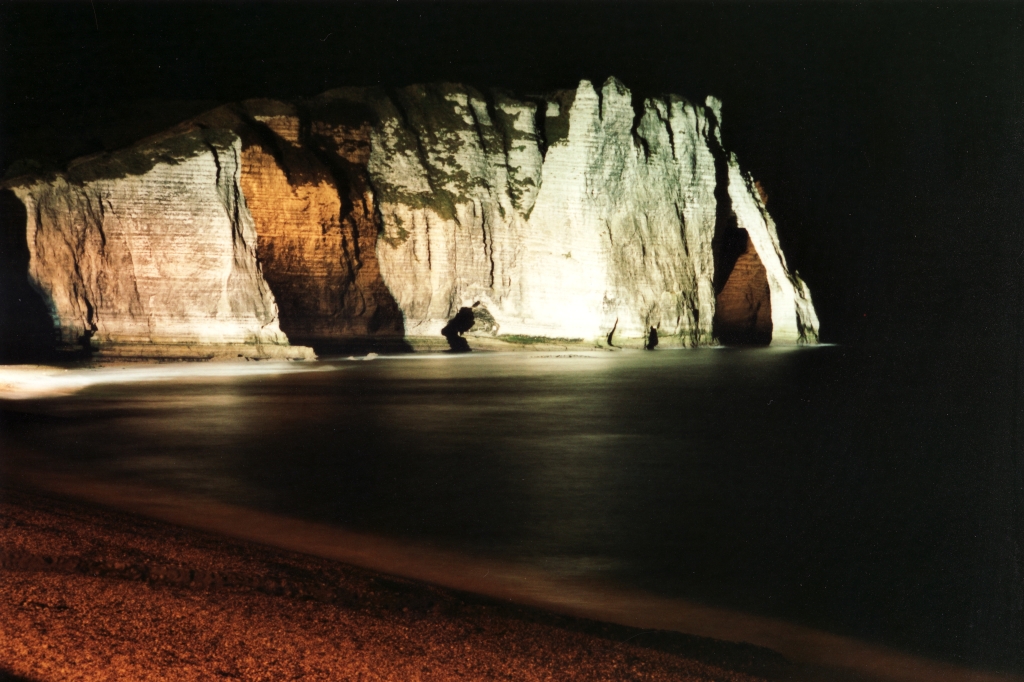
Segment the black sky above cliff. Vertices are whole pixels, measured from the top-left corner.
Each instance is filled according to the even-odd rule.
[[[960,349],[979,344],[1020,345],[1024,145],[1022,141],[1023,9],[1013,4],[785,3],[380,2],[362,3],[107,3],[4,3],[0,8],[0,164],[5,169],[24,157],[46,166],[131,141],[219,103],[251,97],[303,97],[340,85],[396,85],[443,80],[529,91],[573,86],[583,77],[600,83],[613,74],[639,95],[676,92],[698,100],[711,93],[723,99],[726,144],[765,186],[789,261],[811,286],[826,341],[900,344],[927,338]]]

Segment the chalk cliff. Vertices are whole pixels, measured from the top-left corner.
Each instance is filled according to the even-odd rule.
[[[388,93],[373,89],[340,89],[323,94],[311,107],[312,126],[319,126],[317,112],[342,104],[366,107],[373,125],[365,164],[381,224],[376,251],[381,274],[402,312],[407,336],[432,336],[463,306],[473,306],[488,319],[486,335],[561,338],[640,346],[654,327],[663,345],[697,346],[715,342],[815,343],[818,324],[807,286],[787,268],[774,224],[751,178],[741,172],[736,157],[723,149],[720,134],[721,104],[713,98],[698,106],[674,95],[637,102],[626,87],[611,77],[598,92],[587,80],[575,90],[519,99],[500,93],[487,95],[461,85],[414,86]]]
[[[654,328],[661,347],[737,343],[814,343],[818,324],[807,287],[786,265],[775,227],[758,187],[721,143],[721,104],[713,98],[697,105],[675,95],[638,101],[618,80],[610,79],[598,90],[585,80],[576,89],[523,97],[446,84],[397,89],[343,88],[295,103],[257,100],[221,107],[123,152],[77,163],[56,177],[9,180],[7,186],[25,206],[30,282],[40,292],[64,343],[86,338],[97,348],[145,344],[243,344],[255,355],[280,353],[290,341],[328,350],[356,345],[398,349],[433,339],[462,306],[473,308],[477,323],[470,333],[515,343],[543,339],[640,347]]]
[[[23,203],[24,240],[5,239],[6,262],[21,245],[27,252],[27,277],[43,300],[58,346],[70,347],[85,343],[112,355],[159,357],[227,356],[312,358],[310,349],[290,347],[278,324],[276,305],[255,257],[256,233],[239,188],[241,148],[238,138],[224,131],[198,130],[148,141],[114,155],[79,160],[58,176],[10,182],[6,187]],[[8,200],[5,215],[5,233],[16,215]],[[27,321],[8,315],[4,325],[16,325]]]

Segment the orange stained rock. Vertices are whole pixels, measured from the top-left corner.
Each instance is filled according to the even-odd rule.
[[[324,152],[328,166],[307,146],[298,146],[283,138],[244,146],[240,184],[258,232],[258,257],[278,304],[282,328],[293,342],[313,343],[344,338],[402,335],[401,315],[380,275],[376,257],[377,224],[364,166],[354,166],[343,157],[359,147],[360,139],[345,141],[345,128],[333,136],[339,153]]]
[[[743,344],[766,345],[772,341],[771,299],[766,270],[748,236],[745,250],[738,258],[721,292],[716,296],[715,333],[720,342],[726,344]]]

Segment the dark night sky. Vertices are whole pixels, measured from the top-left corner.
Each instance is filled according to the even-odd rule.
[[[639,95],[674,92],[698,99],[713,93],[723,99],[726,143],[766,187],[789,261],[811,286],[827,341],[909,343],[925,339],[962,350],[978,343],[1020,346],[1023,145],[1022,82],[1024,8],[1012,4],[784,3],[640,3],[408,2],[268,4],[252,3],[88,3],[4,3],[0,8],[0,100],[0,166],[28,157],[49,164],[125,143],[220,102],[258,96],[303,97],[340,85],[381,84],[389,86],[444,80],[530,91],[573,86],[583,77],[599,82],[614,74]]]

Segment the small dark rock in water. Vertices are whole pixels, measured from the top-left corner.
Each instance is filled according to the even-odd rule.
[[[468,343],[462,335],[473,327],[475,320],[473,310],[467,307],[462,307],[441,331],[442,335],[445,337],[449,344],[451,352],[467,352],[471,351]]]
[[[649,333],[648,339],[644,349],[650,350],[654,350],[659,342],[657,329],[651,326]]]

